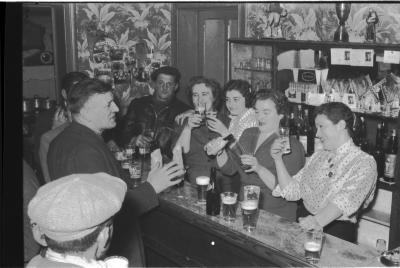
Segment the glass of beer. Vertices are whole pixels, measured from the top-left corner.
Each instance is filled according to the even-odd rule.
[[[287,127],[279,127],[279,132],[280,138],[282,141],[284,145],[283,154],[290,154],[291,152],[290,142],[289,135],[289,128]]]
[[[198,197],[198,203],[205,204],[206,202],[206,195],[208,186],[210,182],[210,178],[206,176],[200,176],[196,178],[197,189]]]
[[[140,162],[135,159],[130,163],[129,167],[130,179],[131,179],[132,187],[136,187],[140,185],[141,184],[142,172],[142,163]]]
[[[257,204],[258,205],[260,193],[260,187],[255,185],[245,185],[243,188],[243,201],[252,200],[256,202]]]
[[[258,200],[245,200],[241,202],[243,225],[244,230],[250,232],[254,230],[255,230],[258,218]]]
[[[225,192],[221,193],[222,208],[222,212],[224,220],[230,222],[234,222],[236,218],[236,207],[237,197],[237,193],[231,192]]]
[[[324,234],[322,230],[309,230],[306,232],[305,243],[304,241],[305,255],[306,261],[311,264],[317,264],[319,261],[322,247]]]

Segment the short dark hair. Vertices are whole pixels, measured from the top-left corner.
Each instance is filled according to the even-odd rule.
[[[68,95],[73,85],[87,78],[90,78],[85,73],[79,72],[70,72],[66,74],[65,74],[62,79],[61,84],[62,89],[64,89]]]
[[[224,87],[224,91],[223,96],[227,97],[226,96],[226,93],[229,91],[235,90],[239,92],[245,99],[245,107],[247,108],[251,107],[254,96],[251,86],[247,81],[238,79],[239,80],[231,80],[226,83]]]
[[[103,82],[97,79],[91,78],[87,78],[74,85],[68,95],[68,107],[72,114],[79,113],[81,109],[89,98],[91,96],[95,94],[104,94],[112,91],[111,85]]]
[[[349,107],[345,104],[341,102],[328,102],[330,103],[325,103],[315,108],[314,113],[314,118],[318,115],[325,115],[333,124],[337,124],[340,120],[344,120],[346,124],[346,128],[350,136],[353,136],[353,127],[355,116],[354,114]]]
[[[214,98],[213,107],[214,109],[219,110],[221,103],[221,89],[220,85],[216,80],[207,78],[202,76],[196,76],[194,77],[193,77],[189,80],[187,88],[187,92],[189,96],[189,100],[192,106],[194,106],[193,100],[192,98],[193,92],[193,88],[195,85],[204,83],[206,87],[210,88]]]
[[[151,75],[151,80],[156,82],[158,75],[163,74],[173,76],[176,84],[178,84],[180,81],[181,75],[178,69],[174,67],[170,66],[163,66],[153,71]]]
[[[287,116],[288,110],[288,100],[286,96],[280,91],[271,89],[261,89],[256,95],[254,100],[253,102],[253,106],[255,105],[256,101],[261,100],[265,100],[269,99],[275,103],[276,109],[278,114],[282,114],[286,116]]]
[[[66,241],[62,241],[62,242],[54,240],[45,235],[44,236],[46,242],[48,247],[56,252],[61,253],[74,253],[83,252],[85,251],[93,245],[96,241],[100,233],[104,228],[105,226],[103,225],[99,225],[101,226],[96,227],[94,231],[81,238],[73,240]]]

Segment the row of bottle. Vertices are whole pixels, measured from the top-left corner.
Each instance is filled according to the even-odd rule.
[[[387,125],[383,121],[378,123],[376,137],[375,148],[371,149],[368,142],[367,135],[367,128],[365,118],[361,116],[358,120],[356,116],[356,122],[353,126],[353,142],[365,152],[373,155],[377,163],[377,169],[379,178],[384,178],[384,180],[391,182],[394,180],[394,171],[398,148],[398,137],[395,129],[392,129],[390,137],[387,137]],[[322,149],[322,145],[319,139],[315,138],[316,131],[311,124],[308,109],[302,110],[301,105],[298,105],[296,113],[296,117],[294,112],[290,113],[290,116],[286,122],[289,128],[289,135],[297,138],[303,146],[307,156],[311,156],[316,151]],[[384,147],[386,137],[388,138],[387,145]]]

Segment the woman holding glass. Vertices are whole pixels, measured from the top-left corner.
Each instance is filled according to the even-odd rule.
[[[265,181],[263,178],[266,174],[275,174],[275,164],[270,154],[271,147],[274,141],[279,138],[279,131],[280,123],[286,113],[286,108],[288,107],[287,98],[279,91],[268,90],[257,93],[255,100],[254,106],[258,126],[250,128],[244,130],[239,140],[232,149],[222,150],[217,153],[217,163],[223,173],[227,175],[232,175],[238,172],[240,176],[242,185],[256,185],[261,188],[259,204],[259,208],[263,209],[293,221],[295,220],[297,206],[296,202],[287,202],[283,198],[272,196],[271,190],[276,186],[276,181],[272,180]],[[304,150],[299,141],[292,137],[290,138],[291,152],[283,157],[284,164],[289,170],[290,174],[296,174],[305,164]],[[208,153],[213,154],[212,148],[208,148]]]
[[[219,110],[221,89],[219,84],[214,80],[199,76],[190,79],[188,87],[189,98],[195,110],[191,110],[185,113],[182,125],[177,126],[177,132],[180,133],[179,137],[176,143],[179,143],[182,147],[185,164],[187,168],[187,175],[190,182],[195,184],[197,176],[209,176],[211,167],[216,165],[214,160],[205,153],[203,148],[207,142],[221,135],[219,133],[208,130],[208,122],[210,118],[216,118],[218,109]]]
[[[362,151],[359,147],[355,146],[352,140],[352,129],[354,118],[352,111],[345,104],[337,102],[330,102],[317,107],[315,111],[316,116],[315,123],[317,130],[316,137],[320,139],[324,149],[313,154],[303,169],[294,176],[288,171],[288,167],[284,164],[282,151],[283,145],[279,139],[274,142],[270,152],[276,167],[276,175],[271,172],[266,172],[261,178],[268,185],[272,186],[277,177],[279,184],[273,192],[291,201],[302,199],[303,203],[298,210],[298,219],[301,226],[306,229],[321,229],[325,232],[351,242],[356,242],[356,234],[357,212],[362,206],[366,206],[373,200],[377,176],[376,163],[373,157]]]

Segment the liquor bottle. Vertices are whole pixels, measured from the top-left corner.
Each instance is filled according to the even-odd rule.
[[[206,212],[207,214],[212,216],[216,216],[220,214],[220,194],[217,188],[216,179],[216,168],[212,166],[210,173],[210,185],[206,195]]]
[[[385,181],[392,182],[393,182],[394,178],[394,173],[396,161],[398,146],[398,140],[395,129],[392,129],[392,133],[390,138],[389,138],[385,154],[385,162],[384,177]]]
[[[298,131],[296,121],[294,115],[294,114],[295,113],[291,112],[289,120],[289,135],[291,136],[295,136],[298,140]]]
[[[314,134],[309,122],[308,111],[306,108],[304,111],[304,115],[302,119],[302,124],[299,130],[299,140],[302,144],[306,153],[306,156],[310,156],[313,154],[314,148]]]
[[[361,116],[360,119],[361,120],[360,131],[359,142],[361,150],[367,153],[369,153],[369,146],[367,136],[367,130],[366,123],[364,117]]]
[[[385,154],[383,146],[383,132],[382,123],[378,123],[377,128],[376,138],[375,147],[373,154],[377,164],[377,167],[378,177],[381,178],[384,176],[385,160]]]

